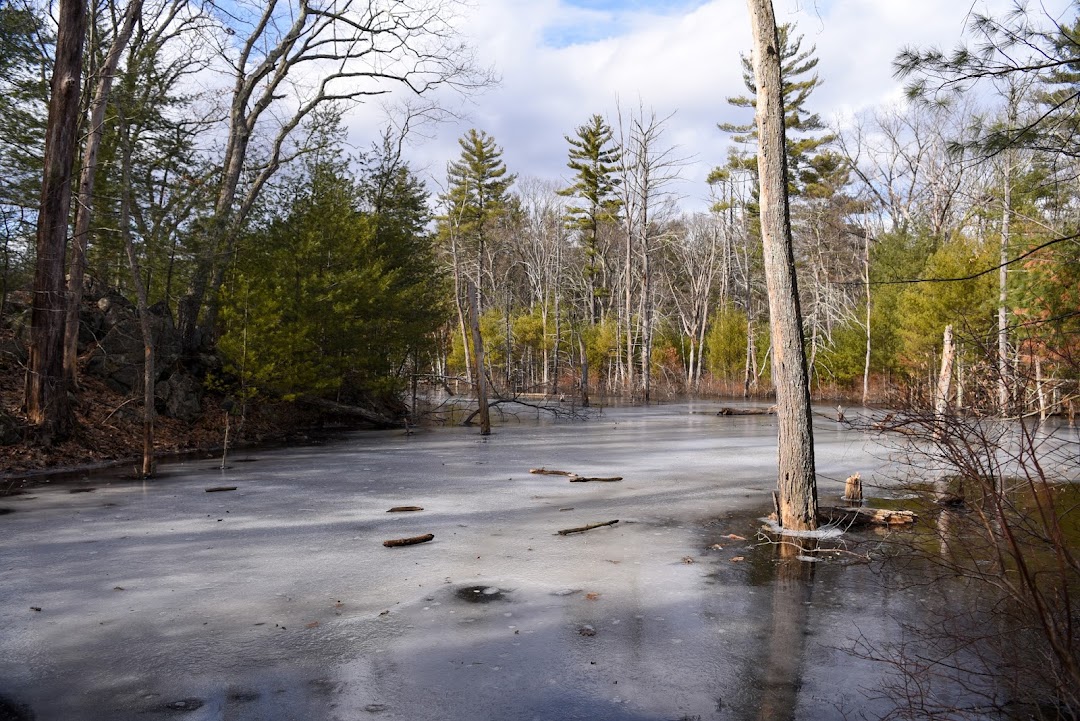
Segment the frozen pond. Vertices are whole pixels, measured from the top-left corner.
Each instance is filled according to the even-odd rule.
[[[885,594],[864,564],[776,562],[774,548],[755,546],[754,538],[775,483],[775,418],[714,415],[719,404],[608,409],[591,421],[552,423],[526,418],[500,423],[486,440],[463,428],[355,433],[320,446],[235,453],[223,472],[212,459],[164,465],[159,479],[144,483],[121,479],[120,472],[36,488],[26,495],[1,499],[0,602],[0,719],[278,719],[537,720],[829,719],[876,709],[859,690],[874,688],[879,670],[843,652],[856,635],[882,636],[912,607],[912,592]],[[820,497],[835,500],[847,475],[860,470],[866,483],[882,480],[883,456],[872,440],[821,417],[815,427]],[[565,477],[528,474],[540,466],[595,476],[624,476],[619,483],[569,483]],[[433,543],[384,549],[382,540],[433,532]],[[616,519],[619,524],[567,537],[556,530]],[[420,513],[386,513],[400,504],[422,506]],[[207,493],[217,486],[237,486],[235,491]]]

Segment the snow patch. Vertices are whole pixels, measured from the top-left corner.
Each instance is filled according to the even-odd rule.
[[[831,539],[841,537],[844,532],[843,528],[837,525],[824,525],[813,531],[797,531],[781,528],[776,521],[768,518],[762,518],[761,520],[764,524],[770,533],[791,537],[823,539]]]

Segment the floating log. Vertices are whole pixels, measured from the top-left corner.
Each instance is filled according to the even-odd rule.
[[[413,512],[420,511],[424,510],[423,507],[415,506],[396,506],[387,510],[388,513],[407,512]]]
[[[222,492],[233,491],[237,490],[238,486],[221,486],[215,487],[206,488],[205,492],[209,493],[218,492]]]
[[[614,482],[623,480],[623,477],[585,477],[572,473],[568,475],[570,482]]]
[[[717,413],[718,416],[739,416],[762,415],[776,415],[776,407],[763,408],[743,407],[722,407]]]
[[[909,511],[859,507],[855,508],[821,507],[818,511],[819,520],[825,523],[832,523],[851,527],[869,525],[879,525],[883,526],[906,525],[914,523],[918,517],[914,512]]]
[[[571,476],[576,475],[571,472],[559,470],[548,470],[550,469],[540,468],[534,468],[529,470],[529,473],[533,474],[548,475],[552,475]]]
[[[847,501],[863,501],[863,492],[860,473],[857,472],[848,477],[845,482],[845,490],[843,499]]]
[[[429,533],[423,535],[411,537],[387,540],[382,543],[386,547],[394,547],[412,545],[423,543],[433,540],[434,535]]]
[[[557,533],[560,535],[568,535],[583,532],[602,527],[611,526],[618,523],[618,519],[610,521],[592,524],[580,527],[559,530]]]

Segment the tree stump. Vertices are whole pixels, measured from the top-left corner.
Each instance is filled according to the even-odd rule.
[[[863,491],[861,481],[860,473],[854,473],[846,479],[845,484],[844,500],[861,502],[863,499]]]

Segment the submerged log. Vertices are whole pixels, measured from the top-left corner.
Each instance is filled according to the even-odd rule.
[[[419,544],[433,540],[434,535],[430,533],[418,536],[387,540],[382,543],[386,547],[395,547]]]
[[[391,428],[400,427],[401,421],[388,416],[375,410],[359,406],[348,405],[320,398],[309,396],[302,396],[297,402],[314,408],[325,413],[343,417],[358,419],[378,428]]]
[[[387,511],[388,513],[407,512],[413,512],[420,511],[424,510],[423,507],[415,506],[396,506],[391,508]]]
[[[542,467],[540,468],[534,468],[529,470],[529,473],[533,474],[548,475],[552,475],[571,476],[576,475],[571,472],[559,470],[550,470]]]
[[[594,529],[607,526],[611,526],[618,523],[618,519],[610,521],[592,524],[584,526],[560,530],[556,533],[560,535],[568,535],[583,532]]]
[[[856,507],[857,508],[819,507],[818,512],[819,520],[823,523],[830,523],[853,527],[872,525],[890,526],[912,524],[918,519],[918,515],[911,511]]]
[[[209,493],[218,492],[222,492],[233,491],[237,490],[238,486],[223,486],[219,487],[214,487],[206,488],[205,492]]]
[[[591,477],[581,476],[571,473],[567,474],[570,482],[614,482],[623,480],[623,477]]]

